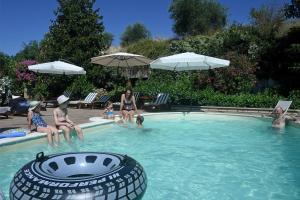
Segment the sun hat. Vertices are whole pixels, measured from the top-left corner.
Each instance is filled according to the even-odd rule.
[[[28,110],[30,111],[34,110],[37,106],[39,106],[41,102],[39,101],[32,101],[29,103],[29,107]]]
[[[60,95],[57,99],[58,104],[60,105],[64,103],[70,99],[64,95]]]

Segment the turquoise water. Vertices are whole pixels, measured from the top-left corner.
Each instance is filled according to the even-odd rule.
[[[128,154],[140,162],[146,171],[148,178],[148,187],[143,200],[163,200],[167,199],[178,200],[221,199],[270,199],[287,200],[300,199],[300,129],[288,125],[284,130],[273,129],[270,125],[270,120],[256,118],[206,114],[175,114],[159,116],[145,116],[144,129],[138,129],[134,127],[122,127],[112,124],[85,130],[85,142],[75,141],[73,145],[62,144],[59,148],[54,149],[47,146],[44,139],[35,141],[27,142],[15,146],[0,147],[0,186],[6,195],[8,195],[9,185],[15,172],[26,163],[34,159],[36,153],[42,151],[47,154],[60,152],[81,151],[98,151]]]

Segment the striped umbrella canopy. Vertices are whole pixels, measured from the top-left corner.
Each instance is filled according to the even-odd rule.
[[[130,78],[146,78],[150,75],[149,65],[152,60],[144,56],[136,54],[132,54],[123,52],[117,52],[119,53],[115,53],[91,58],[91,63],[97,64],[106,67],[113,67],[118,69],[121,73],[121,75],[128,78],[128,86],[131,86],[131,83]]]
[[[112,67],[127,67],[142,66],[149,65],[149,64],[152,60],[141,55],[127,53],[121,52],[117,52],[119,53],[115,53],[101,56],[99,56],[91,58],[91,63],[98,64],[103,66]]]

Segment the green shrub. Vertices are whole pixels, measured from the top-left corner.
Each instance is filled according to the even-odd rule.
[[[296,109],[300,109],[300,91],[298,90],[294,90],[290,92],[288,98],[288,100],[292,100],[293,102],[291,106],[291,108]]]
[[[163,56],[171,55],[171,53],[169,50],[169,41],[167,40],[158,40],[144,39],[132,44],[127,47],[127,52],[131,53],[136,54],[142,55],[151,59],[156,59]]]
[[[275,106],[279,99],[283,99],[284,98],[276,94],[270,94],[267,92],[260,93],[256,94],[249,94],[251,93],[245,94],[241,93],[241,94],[230,95],[226,95],[222,93],[214,91],[211,89],[204,89],[206,90],[199,91],[196,96],[197,98],[198,104],[204,106],[215,106],[236,107],[256,107],[271,108]]]
[[[72,91],[72,98],[79,99],[85,98],[87,95],[95,89],[92,83],[91,83],[87,80],[86,76],[79,76],[79,77],[75,79],[71,85],[67,89],[68,91]]]
[[[32,92],[32,97],[33,95],[34,99],[39,100],[43,100],[49,95],[47,83],[43,77],[39,76],[38,76],[36,81],[35,84],[35,85],[31,92]]]
[[[164,80],[161,80],[157,77],[151,78],[147,81],[142,81],[138,82],[134,90],[142,92],[145,95],[152,96],[156,96],[160,92],[164,92],[169,93],[173,104],[185,104],[189,105],[190,103],[205,106],[214,106],[237,107],[253,107],[272,108],[275,106],[279,99],[284,99],[284,97],[280,96],[272,91],[268,90],[261,93],[254,94],[246,93],[234,94],[230,95],[219,92],[211,88],[207,88],[203,90],[197,90],[191,87],[191,81],[194,78],[186,74],[182,74],[182,75],[176,78],[169,76],[164,76]],[[293,104],[296,105],[297,103]]]
[[[109,92],[108,95],[112,97],[111,98],[110,100],[113,102],[120,102],[121,94],[123,94],[126,88],[122,86],[115,85],[114,89]]]

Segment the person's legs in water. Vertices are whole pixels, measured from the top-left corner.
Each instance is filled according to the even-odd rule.
[[[54,135],[53,134],[54,140],[54,141],[58,146],[60,142],[59,138],[59,134],[58,131],[55,127],[51,126],[48,125],[47,128],[48,126],[51,130],[51,131]]]
[[[66,140],[69,144],[71,141],[70,136],[71,130],[72,129],[66,126],[59,126],[59,129],[62,130],[63,130],[64,134],[65,141]]]
[[[74,126],[74,128],[77,133],[78,138],[81,140],[83,140],[83,134],[82,129],[78,126]]]
[[[124,121],[128,121],[129,117],[129,112],[126,110],[122,110],[122,114]]]
[[[38,128],[37,126],[37,131],[43,133],[47,133],[47,140],[49,144],[49,145],[53,146],[54,145],[53,142],[52,137],[52,133],[51,129],[47,127],[43,127],[39,126]]]
[[[128,112],[129,121],[132,122],[133,122],[134,114],[135,113],[134,110],[132,110]]]

